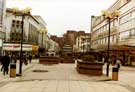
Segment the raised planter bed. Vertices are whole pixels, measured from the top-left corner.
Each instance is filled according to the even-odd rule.
[[[61,58],[61,63],[75,63],[75,60],[71,59]]]
[[[60,58],[59,57],[47,56],[43,56],[39,58],[39,64],[58,64],[60,62]]]
[[[79,73],[84,74],[92,75],[96,76],[100,76],[104,73],[102,73],[103,67],[103,63],[91,62],[89,62],[77,61],[77,68],[76,68]]]

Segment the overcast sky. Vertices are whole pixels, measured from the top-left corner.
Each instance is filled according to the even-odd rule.
[[[44,19],[47,24],[47,28],[49,33],[53,35],[57,35],[61,36],[62,34],[66,32],[66,30],[77,30],[75,31],[83,30],[88,33],[89,31],[90,33],[90,16],[93,15],[97,15],[101,14],[101,10],[105,10],[106,9],[113,4],[116,0],[7,0],[6,5],[6,7],[10,8],[18,6],[21,10],[21,8],[30,7],[32,8],[32,14],[35,15],[39,15]]]

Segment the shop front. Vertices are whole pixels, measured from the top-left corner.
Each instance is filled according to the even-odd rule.
[[[39,46],[37,45],[32,45],[32,53],[33,55],[37,55],[38,53]]]
[[[13,54],[18,54],[19,56],[19,52],[21,51],[21,44],[16,44],[8,43],[4,43],[3,45],[3,49],[4,53]],[[24,44],[23,43],[22,48],[23,53],[27,53],[25,54],[30,53],[31,53],[32,49],[32,45],[28,44]]]

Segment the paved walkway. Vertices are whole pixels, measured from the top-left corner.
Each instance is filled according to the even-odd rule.
[[[19,79],[19,77],[14,78],[10,78],[9,76],[10,72],[10,67],[9,70],[9,74],[4,76],[2,72],[0,72],[0,82],[11,81],[15,81]],[[24,65],[23,64],[22,71],[24,72],[28,70],[30,68],[35,64],[36,61],[37,63],[37,60],[31,60],[34,62],[32,64]],[[16,73],[19,73],[19,60],[18,63],[16,65]],[[1,70],[1,65],[0,68]]]
[[[43,65],[37,64],[35,65],[30,69],[27,71],[29,73],[25,73],[23,77],[22,78],[21,77],[22,81],[27,80],[75,80],[79,81],[77,80],[82,81],[80,80],[85,81],[87,80],[92,81],[98,81],[107,80],[111,79],[107,77],[103,75],[104,76],[92,76],[88,75],[80,74],[76,71],[76,67],[75,64],[63,64],[47,65]],[[49,72],[31,72],[34,70],[46,70]]]
[[[132,92],[127,89],[123,87],[118,85],[108,84],[100,82],[95,82],[79,81],[73,81],[57,80],[46,80],[44,81],[37,81],[21,82],[11,83],[5,86],[0,89],[0,92]]]
[[[0,87],[0,92],[135,92],[135,68],[126,67],[122,67],[120,70],[119,77],[119,81],[99,81],[107,77],[104,76],[100,77],[90,76],[79,74],[76,72],[74,64],[61,64],[49,66],[36,64],[37,63],[33,63],[34,65],[30,68],[26,70],[23,74],[25,74],[20,78],[19,78],[18,82],[11,82],[6,85],[2,87]],[[37,72],[33,72],[33,70],[48,70],[48,72],[41,73]],[[104,73],[106,69],[104,66]],[[111,69],[110,71],[110,76],[111,74]]]

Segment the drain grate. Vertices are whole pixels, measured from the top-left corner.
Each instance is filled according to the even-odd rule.
[[[33,72],[48,72],[48,70],[33,70]]]

